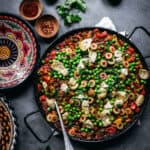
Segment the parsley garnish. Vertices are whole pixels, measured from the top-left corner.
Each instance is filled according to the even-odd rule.
[[[79,10],[81,12],[85,12],[86,10],[86,4],[85,0],[65,0],[65,3],[61,5],[58,5],[57,7],[57,11],[58,13],[64,20],[65,25],[69,25],[73,23],[77,23],[77,22],[81,21],[81,18],[78,13],[73,12],[73,9]]]

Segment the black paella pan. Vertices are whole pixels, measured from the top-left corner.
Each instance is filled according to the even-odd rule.
[[[149,98],[149,90],[150,86],[149,81],[150,81],[148,78],[145,88],[146,93],[145,95],[145,99],[143,104],[140,108],[140,112],[134,115],[132,122],[129,124],[122,130],[111,136],[104,137],[98,140],[89,140],[89,141],[84,139],[80,139],[75,137],[72,137],[70,136],[71,139],[79,142],[90,143],[101,143],[112,140],[126,133],[137,121],[141,116],[145,108],[147,102]],[[130,39],[136,30],[141,29],[149,36],[150,36],[150,33],[143,27],[136,27],[131,33],[128,37],[126,37],[122,35],[117,32],[107,29],[103,28],[99,28],[95,27],[101,31],[106,31],[110,34],[114,34],[120,39],[131,45],[135,50],[136,53],[139,54],[140,58],[141,61],[144,69],[148,70],[148,67],[145,61],[145,58],[147,58],[150,56],[144,57],[143,56],[139,50],[130,40]],[[28,122],[28,117],[29,117],[34,114],[38,112],[41,112],[44,118],[46,117],[41,105],[39,102],[39,95],[37,91],[37,89],[38,75],[36,76],[35,85],[35,97],[37,102],[40,109],[40,111],[35,112],[28,114],[25,118],[25,123],[30,130],[39,141],[45,143],[43,142],[47,142],[50,138],[52,136],[53,132],[52,133],[48,138],[49,139],[44,140],[40,139],[32,129]],[[52,50],[57,44],[63,41],[68,37],[74,34],[79,32],[92,30],[96,28],[94,27],[87,27],[85,28],[81,28],[70,31],[63,35],[52,43],[47,50],[43,56],[41,60],[43,60],[46,56],[46,54]],[[54,128],[55,128],[53,124],[50,123],[50,126]],[[42,64],[41,62],[39,65],[39,69]]]

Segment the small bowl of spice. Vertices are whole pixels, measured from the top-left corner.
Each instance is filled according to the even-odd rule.
[[[21,16],[25,19],[29,21],[31,21],[35,20],[41,15],[43,8],[43,6],[41,2],[39,1],[41,0],[31,0],[33,1],[29,0],[23,0],[20,5],[19,10]]]
[[[57,19],[55,19],[57,18],[51,15],[44,15],[42,16],[36,20],[35,27],[36,32],[37,32],[40,37],[48,39],[54,37],[57,33],[59,29],[59,24]]]

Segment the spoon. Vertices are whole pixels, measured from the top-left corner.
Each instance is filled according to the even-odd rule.
[[[74,149],[70,141],[65,129],[62,119],[59,109],[57,102],[55,100],[56,111],[57,111],[60,122],[61,126],[64,139],[65,146],[65,150],[74,150]]]

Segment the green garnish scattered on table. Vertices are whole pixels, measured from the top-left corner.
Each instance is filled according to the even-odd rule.
[[[81,18],[78,13],[73,12],[73,9],[75,9],[81,12],[85,12],[86,10],[86,4],[85,0],[65,0],[65,3],[57,6],[57,11],[58,13],[64,20],[65,25],[71,25],[72,23],[76,23],[82,20],[81,19]]]

